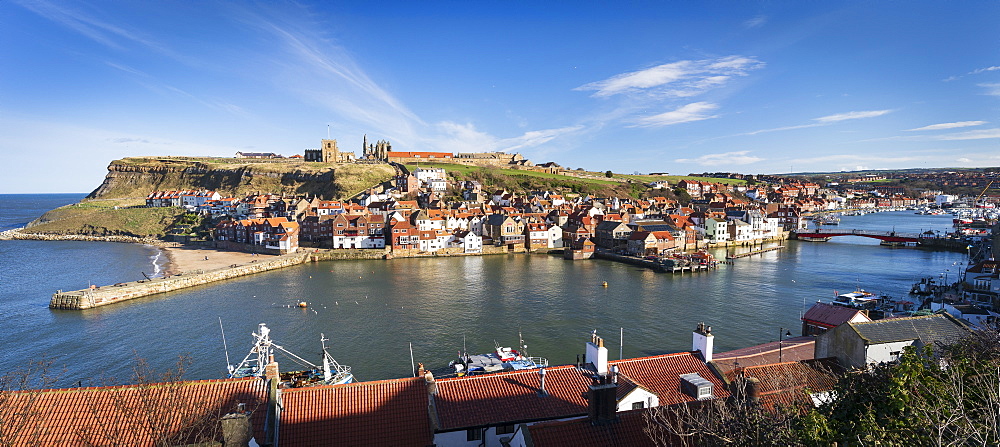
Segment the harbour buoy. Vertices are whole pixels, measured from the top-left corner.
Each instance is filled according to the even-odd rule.
[[[603,287],[608,287],[608,282],[606,281],[605,280],[602,284]]]
[[[308,306],[307,302],[303,301],[302,301],[298,303],[298,307],[302,308],[306,308]]]

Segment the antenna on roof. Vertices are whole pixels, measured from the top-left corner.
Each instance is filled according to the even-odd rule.
[[[328,123],[328,132],[327,139],[330,139],[330,126]]]
[[[227,368],[228,372],[231,374],[233,369],[228,355],[228,350],[224,333],[224,330],[221,318],[221,315],[219,318],[220,328],[224,345],[224,349],[226,358]]]

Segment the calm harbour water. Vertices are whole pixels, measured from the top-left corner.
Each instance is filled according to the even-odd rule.
[[[63,384],[100,384],[101,376],[127,380],[136,356],[146,359],[160,371],[172,366],[180,353],[192,355],[189,379],[223,378],[226,363],[218,319],[222,317],[232,364],[245,356],[257,323],[266,322],[278,344],[308,359],[318,359],[320,332],[327,336],[331,354],[342,364],[350,365],[359,381],[409,376],[411,342],[415,359],[431,367],[444,366],[465,344],[470,352],[490,352],[495,342],[516,346],[519,329],[531,355],[547,357],[553,364],[573,363],[592,329],[605,338],[613,359],[618,357],[620,327],[624,329],[624,357],[690,350],[690,332],[701,320],[714,327],[717,353],[776,340],[781,327],[798,335],[800,314],[812,303],[858,287],[900,297],[921,277],[957,273],[965,254],[881,247],[875,239],[843,237],[824,243],[787,241],[784,249],[740,260],[709,273],[671,275],[602,260],[570,262],[550,255],[513,255],[314,263],[85,311],[53,311],[46,307],[53,291],[137,279],[153,270],[154,248],[131,244],[68,242],[0,241],[0,322],[0,374],[33,359],[49,358],[65,369]],[[950,229],[951,217],[893,212],[844,218],[840,227],[911,232]],[[82,198],[78,195],[0,195],[0,230],[20,226],[44,211]],[[311,303],[308,309],[289,307],[300,300]]]

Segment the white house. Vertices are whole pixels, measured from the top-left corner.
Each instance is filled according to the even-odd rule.
[[[548,248],[560,248],[564,247],[563,236],[563,232],[562,228],[557,225],[550,225],[547,231]]]
[[[482,253],[482,237],[470,231],[464,230],[460,230],[452,234],[452,238],[449,242],[449,247],[458,247],[462,248],[464,253]]]
[[[725,220],[713,218],[705,219],[704,225],[705,233],[705,241],[712,243],[719,243],[726,242],[730,239],[729,222]]]

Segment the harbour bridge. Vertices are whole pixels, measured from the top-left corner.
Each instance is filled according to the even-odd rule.
[[[825,239],[838,236],[856,236],[872,238],[891,243],[897,242],[901,243],[916,242],[929,239],[937,239],[934,236],[917,233],[904,233],[893,231],[882,231],[851,229],[805,229],[794,232],[798,238],[819,239]]]

